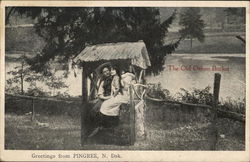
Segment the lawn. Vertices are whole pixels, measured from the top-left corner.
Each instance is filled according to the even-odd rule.
[[[201,112],[196,110],[192,111],[188,110],[189,108],[181,107],[172,105],[158,106],[147,105],[151,108],[146,110],[146,131],[147,135],[146,140],[137,140],[134,145],[128,146],[129,128],[128,121],[123,121],[127,118],[121,118],[121,125],[111,134],[109,130],[101,132],[93,139],[88,140],[84,146],[81,146],[80,135],[80,116],[60,115],[45,115],[41,114],[36,116],[38,122],[32,122],[29,115],[9,113],[5,115],[5,149],[26,150],[87,150],[101,150],[105,149],[124,150],[209,150],[209,140],[208,136],[211,124],[209,120],[206,120],[206,115],[204,111]],[[217,145],[217,150],[244,150],[245,146],[244,142],[245,136],[244,124],[227,119],[218,119],[219,137]],[[47,123],[45,127],[38,123]],[[99,138],[98,142],[95,138]]]

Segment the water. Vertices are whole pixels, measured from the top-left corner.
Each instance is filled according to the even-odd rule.
[[[212,87],[211,92],[213,88],[214,77],[214,73],[220,73],[221,77],[220,98],[227,99],[225,98],[239,99],[243,99],[245,96],[246,85],[245,60],[245,54],[174,54],[172,55],[168,55],[166,60],[165,69],[159,76],[154,76],[147,77],[147,81],[151,83],[156,83],[160,82],[162,85],[162,87],[168,89],[173,96],[178,92],[180,92],[180,88],[184,88],[188,90],[191,90],[195,88],[205,88],[207,85]],[[217,67],[217,69],[213,69],[213,65]],[[224,69],[218,69],[223,68]]]
[[[162,85],[162,87],[168,89],[171,93],[173,95],[180,91],[180,88],[184,88],[188,90],[192,90],[194,88],[205,88],[206,86],[210,86],[213,88],[214,73],[219,72],[222,76],[221,80],[220,97],[225,99],[229,97],[233,99],[241,99],[245,97],[246,82],[245,80],[246,76],[245,71],[245,54],[211,54],[207,55],[203,54],[177,54],[175,55],[168,55],[166,60],[165,69],[160,75],[152,77],[152,76],[146,78],[148,82],[152,83],[156,83],[160,82]],[[63,79],[69,87],[62,89],[56,91],[65,92],[73,96],[81,95],[81,88],[82,85],[81,80],[81,69],[75,70],[77,77],[75,77],[72,69],[70,69],[70,73],[67,79]],[[6,61],[6,72],[13,70],[15,66],[20,66],[20,62],[10,62]],[[213,71],[211,70],[214,65],[217,67],[225,67],[224,71]],[[42,88],[46,91],[52,91],[42,83],[37,83],[37,86]],[[183,67],[179,70],[170,69],[170,65],[180,68]],[[24,88],[26,91],[29,86],[29,83],[24,83]],[[62,75],[63,71],[58,71],[57,74],[58,76]],[[5,79],[9,79],[11,76],[7,74]],[[202,68],[204,69],[197,69],[197,67]],[[187,68],[183,69],[185,65]],[[192,69],[187,69],[190,67]]]

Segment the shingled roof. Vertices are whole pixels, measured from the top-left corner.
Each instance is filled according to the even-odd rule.
[[[121,60],[130,59],[133,66],[134,65],[140,67],[144,69],[151,65],[146,47],[144,42],[142,41],[138,41],[140,42],[128,42],[110,43],[102,44],[87,46],[79,55],[74,58],[74,62],[80,62],[78,61],[85,62],[104,61]]]

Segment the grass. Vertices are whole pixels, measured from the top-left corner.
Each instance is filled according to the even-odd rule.
[[[148,104],[149,109],[146,112],[146,131],[147,135],[146,140],[137,140],[135,144],[131,146],[128,146],[129,126],[125,116],[121,117],[121,124],[113,133],[107,130],[99,133],[96,137],[99,141],[93,140],[88,140],[84,146],[81,146],[80,135],[80,116],[58,115],[40,115],[35,118],[41,123],[48,123],[48,126],[43,127],[30,120],[31,119],[29,115],[20,115],[9,113],[5,115],[5,149],[26,150],[103,150],[107,149],[120,150],[209,150],[209,132],[211,124],[202,114],[205,114],[205,111],[201,112],[194,110],[190,111],[188,107],[180,107],[173,105],[168,105],[162,106],[154,104]],[[244,150],[244,133],[245,135],[244,124],[226,119],[219,119],[218,123],[219,135],[223,136],[219,138],[217,148],[219,150]]]
[[[5,123],[6,127],[5,128],[5,148],[9,149],[26,150],[34,149],[41,150],[68,149],[80,149],[79,137],[80,139],[80,125],[78,120],[71,118],[67,116],[38,116],[37,118],[38,122],[49,123],[49,127],[42,127],[38,125],[30,120],[30,116],[25,115],[5,114]]]

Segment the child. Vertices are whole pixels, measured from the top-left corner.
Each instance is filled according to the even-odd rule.
[[[118,95],[118,94],[122,94],[122,88],[121,81],[120,72],[117,67],[112,67],[111,70],[111,74],[113,77],[113,79],[111,85],[111,93],[112,97],[114,97]]]

